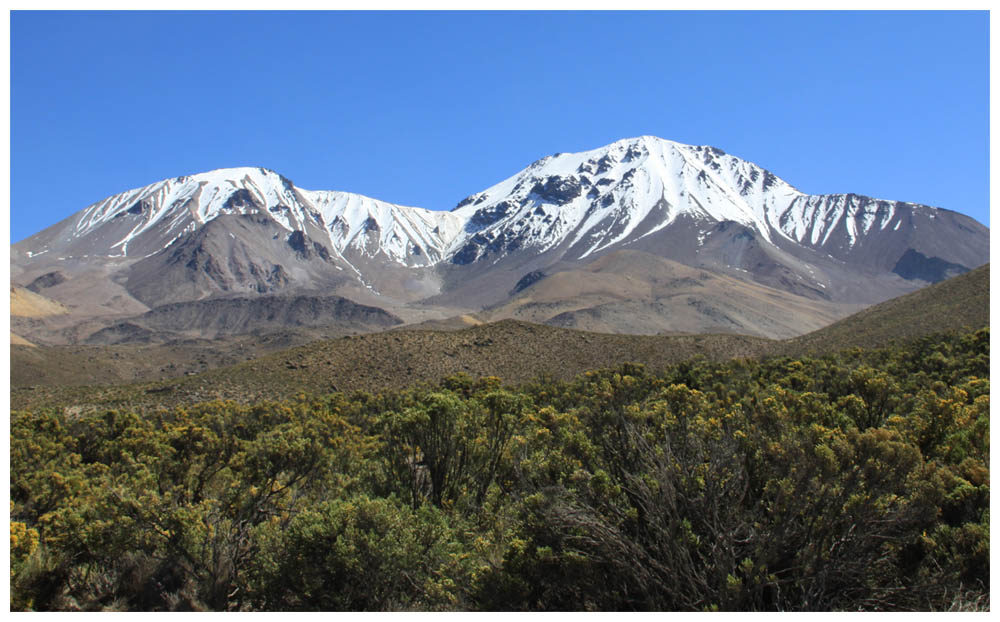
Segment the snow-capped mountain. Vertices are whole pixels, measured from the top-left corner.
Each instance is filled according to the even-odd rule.
[[[669,226],[682,214],[716,222],[735,221],[758,230],[769,239],[777,217],[801,193],[763,169],[710,147],[690,146],[647,136],[615,142],[602,148],[574,154],[559,154],[538,160],[520,173],[462,201],[454,211],[466,218],[468,232],[490,241],[500,236],[516,239],[522,248],[533,248],[543,252],[565,243],[576,251],[570,254],[581,259],[631,239],[643,238]],[[479,255],[464,239],[452,248],[460,264]]]
[[[543,252],[563,246],[569,259],[583,259],[616,246],[626,246],[666,229],[682,217],[704,224],[696,236],[703,240],[713,223],[731,221],[747,227],[771,244],[790,243],[816,249],[845,261],[866,237],[888,231],[909,235],[914,218],[932,219],[946,211],[927,206],[852,195],[807,195],[763,168],[709,146],[692,146],[644,135],[585,152],[546,157],[500,183],[461,202],[453,212],[464,217],[466,236],[455,239],[449,250],[452,262],[463,264],[525,248]]]
[[[165,249],[175,241],[223,215],[263,215],[290,233],[302,231],[337,253],[354,252],[368,256],[384,254],[386,259],[407,265],[429,265],[441,260],[445,246],[461,228],[460,218],[450,213],[390,204],[357,194],[331,191],[310,191],[295,187],[290,180],[270,170],[249,167],[223,169],[165,180],[106,198],[39,235],[46,241],[39,250],[26,251],[36,255],[57,250],[75,255],[140,258]]]
[[[336,294],[392,309],[419,303],[442,309],[477,310],[536,295],[550,274],[575,270],[616,252],[614,279],[629,278],[623,263],[651,256],[711,272],[824,304],[870,304],[984,264],[989,258],[988,229],[971,218],[950,210],[851,194],[809,195],[755,164],[708,146],[692,146],[644,135],[588,151],[544,157],[508,179],[463,200],[450,212],[390,204],[357,194],[301,189],[279,174],[263,168],[232,168],[168,179],[109,197],[11,247],[12,282],[42,288],[59,302],[90,301],[101,313],[222,296],[304,292]],[[664,314],[672,303],[660,285],[674,277],[647,275],[660,310],[642,312]],[[573,296],[571,279],[555,279],[563,296]]]
[[[494,261],[517,250],[541,253],[560,247],[567,249],[565,259],[582,260],[617,246],[629,245],[667,229],[681,217],[704,223],[701,241],[714,222],[734,222],[749,228],[770,244],[791,243],[819,250],[844,261],[873,234],[893,232],[910,237],[915,219],[930,220],[955,213],[931,207],[854,195],[806,195],[768,171],[713,147],[686,145],[650,136],[622,140],[592,151],[544,157],[512,177],[467,198],[450,212],[395,205],[347,192],[304,190],[276,172],[260,168],[232,168],[170,179],[108,197],[32,239],[25,252],[36,256],[56,249],[78,255],[138,258],[158,251],[221,215],[263,214],[289,233],[300,231],[338,254],[354,253],[411,266],[430,266],[443,261],[464,265],[488,258]]]

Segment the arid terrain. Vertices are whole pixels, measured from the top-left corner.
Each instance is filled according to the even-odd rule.
[[[96,346],[11,346],[12,407],[69,404],[88,407],[139,402],[178,403],[214,399],[233,399],[242,402],[339,391],[396,389],[462,372],[473,377],[496,376],[509,383],[523,383],[543,376],[567,380],[584,371],[635,361],[655,370],[699,356],[713,361],[778,355],[797,356],[835,352],[853,347],[877,347],[893,341],[902,342],[934,333],[989,326],[989,266],[869,308],[806,336],[782,341],[739,335],[629,335],[600,333],[509,320],[471,325],[472,317],[420,328],[405,328],[305,342],[316,334],[284,332],[167,344]]]

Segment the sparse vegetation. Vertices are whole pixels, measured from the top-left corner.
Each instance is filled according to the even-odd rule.
[[[794,356],[810,353],[825,353],[853,347],[871,348],[885,345],[893,341],[903,342],[941,331],[973,330],[989,324],[990,298],[989,294],[990,266],[986,264],[967,273],[868,308],[820,330],[784,342],[773,351]]]
[[[989,328],[971,332],[935,335],[877,350],[852,349],[819,357],[710,358],[686,356],[654,368],[632,363],[567,377],[503,380],[462,374],[394,390],[342,392],[323,385],[280,400],[172,402],[180,390],[102,388],[88,409],[70,408],[55,394],[11,415],[11,608],[21,610],[859,610],[980,610],[989,608]],[[305,349],[268,367],[249,365],[235,390],[283,365],[306,365],[304,377],[321,378]],[[278,375],[268,382],[288,384],[293,376]]]
[[[246,403],[267,399],[283,399],[304,392],[401,389],[419,382],[438,382],[449,375],[497,376],[513,386],[545,375],[564,381],[588,370],[635,362],[654,372],[699,355],[713,361],[780,355],[793,357],[832,353],[849,348],[902,344],[936,332],[974,330],[989,325],[989,266],[873,307],[808,335],[782,342],[740,335],[627,335],[586,332],[510,320],[450,331],[401,329],[376,334],[315,340],[318,334],[275,334],[265,337],[241,336],[224,340],[145,346],[12,347],[12,407],[35,408],[58,405],[86,409],[139,407],[148,404],[170,405],[225,398]],[[311,338],[311,344],[287,347]]]
[[[590,369],[612,366],[630,361],[642,363],[655,371],[697,355],[720,361],[735,357],[757,356],[766,350],[768,339],[729,335],[650,336],[641,337],[583,332],[509,320],[452,332],[420,331],[393,331],[321,341],[261,356],[231,366],[202,370],[200,374],[137,384],[74,386],[70,383],[50,386],[38,381],[31,382],[32,389],[14,388],[11,398],[16,407],[75,406],[85,409],[109,407],[127,408],[153,404],[170,405],[219,399],[249,403],[266,399],[285,399],[302,392],[398,390],[421,382],[436,382],[460,372],[475,376],[499,376],[508,384],[525,383],[545,374],[564,381]],[[59,369],[71,369],[72,359],[59,358]]]

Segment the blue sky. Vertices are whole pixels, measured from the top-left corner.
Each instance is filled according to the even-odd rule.
[[[399,204],[442,209],[513,174],[545,154],[593,149],[621,138],[649,134],[686,143],[712,145],[763,166],[807,193],[852,192],[955,209],[989,225],[989,20],[987,12],[811,12],[497,13],[291,12],[103,13],[13,12],[11,19],[11,238],[16,242],[111,194],[174,176],[233,166],[263,166],[281,172],[302,188],[352,191]]]

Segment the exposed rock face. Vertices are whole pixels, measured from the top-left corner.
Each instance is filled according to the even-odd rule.
[[[234,191],[224,203],[222,208],[224,211],[242,213],[247,210],[254,211],[260,209],[261,205],[255,198],[247,188],[241,188]],[[279,210],[283,208],[288,209],[283,206],[277,206],[271,209]]]
[[[506,216],[515,208],[514,204],[508,201],[502,201],[487,209],[481,210],[474,213],[465,228],[471,231],[478,230],[493,224],[499,221]]]
[[[67,281],[66,277],[62,272],[54,271],[55,272],[50,272],[38,277],[25,287],[27,289],[37,293],[41,290],[55,286]]]
[[[906,251],[893,268],[893,272],[908,280],[917,279],[931,283],[936,283],[969,271],[965,266],[945,261],[938,257],[929,257],[911,248]]]
[[[298,230],[289,234],[287,241],[288,246],[295,252],[297,257],[305,260],[309,260],[315,257],[327,262],[331,260],[331,256],[329,252],[322,243],[308,239],[303,231]]]
[[[151,341],[159,336],[160,340],[185,333],[216,336],[293,327],[336,327],[342,330],[365,331],[384,329],[402,323],[400,318],[379,308],[355,303],[345,298],[334,296],[276,296],[267,295],[258,297],[219,298],[161,305],[140,316],[98,331],[88,338],[88,343],[120,343],[128,341]]]
[[[86,338],[85,343],[92,345],[112,345],[126,343],[152,343],[155,339],[155,332],[131,322],[122,322],[97,331]]]
[[[292,254],[291,244],[275,244],[274,236],[279,231],[270,221],[254,216],[226,216],[217,218],[188,236],[180,239],[162,253],[155,254],[134,264],[129,272],[127,286],[129,293],[148,305],[153,306],[167,302],[195,299],[218,293],[250,293],[265,294],[279,291],[288,286],[291,281],[287,269],[279,262],[284,255],[274,252],[288,249],[286,256]]]
[[[494,241],[482,234],[475,234],[459,251],[453,255],[451,262],[456,265],[467,265],[475,262],[488,253]]]
[[[559,176],[554,176],[539,181],[534,184],[530,191],[536,195],[544,201],[559,204],[567,203],[580,196],[582,189],[582,185],[580,180],[572,177],[566,178]]]
[[[545,277],[545,273],[540,270],[535,270],[524,275],[517,283],[510,293],[510,295],[513,295],[524,290]]]

